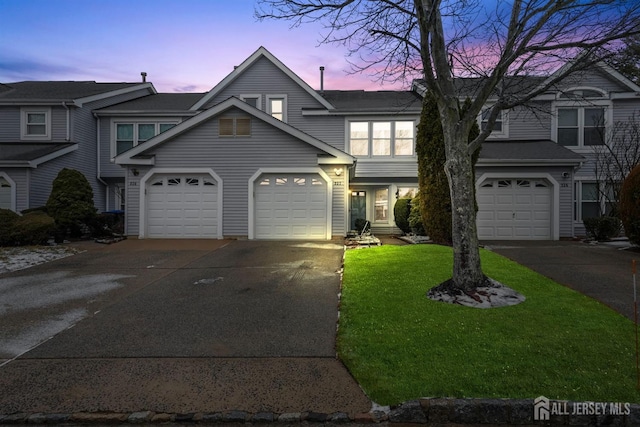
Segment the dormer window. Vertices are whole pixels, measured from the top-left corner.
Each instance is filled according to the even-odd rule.
[[[51,108],[43,108],[41,109],[23,109],[21,122],[22,124],[22,139],[43,140],[51,140]]]

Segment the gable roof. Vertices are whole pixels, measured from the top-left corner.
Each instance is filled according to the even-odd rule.
[[[76,150],[78,148],[78,144],[72,142],[56,143],[49,142],[45,143],[20,141],[16,143],[8,142],[0,143],[0,167],[26,167],[35,168],[40,164]]]
[[[422,98],[414,91],[375,91],[353,90],[326,90],[318,93],[335,107],[334,113],[370,113],[374,112],[391,113],[400,113],[404,112],[412,114],[419,114],[422,107]]]
[[[0,90],[0,104],[14,104],[18,103],[27,104],[52,104],[64,102],[73,102],[78,105],[121,93],[125,93],[146,88],[152,93],[156,93],[155,89],[151,83],[98,83],[94,81],[24,81],[20,82],[3,84],[2,90]]]
[[[180,115],[191,115],[197,113],[189,108],[202,97],[205,93],[156,93],[99,109],[93,111],[99,115],[130,114],[153,115],[157,113],[176,113]]]
[[[478,160],[478,165],[483,165],[499,163],[504,166],[505,164],[538,164],[542,163],[560,165],[578,165],[586,160],[583,156],[550,140],[486,140],[482,145]]]
[[[354,157],[336,148],[273,117],[237,98],[232,97],[181,123],[170,129],[115,157],[115,164],[154,164],[153,158],[144,157],[149,150],[178,136],[231,108],[237,108],[254,117],[326,153],[330,157],[321,159],[320,163],[327,164],[352,164],[356,161]]]
[[[265,58],[272,63],[285,74],[300,86],[304,90],[321,104],[328,109],[333,109],[333,106],[323,98],[303,80],[299,77],[265,48],[261,46],[250,56],[238,66],[190,108],[196,110],[202,108],[206,103],[212,99],[226,87],[241,75],[245,70],[249,68],[257,61],[261,58]]]

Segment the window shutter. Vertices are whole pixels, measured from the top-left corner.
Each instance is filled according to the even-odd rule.
[[[220,118],[219,121],[219,135],[222,136],[233,136],[234,134],[234,126],[233,119],[231,118]]]
[[[239,136],[250,136],[251,134],[251,119],[249,118],[237,118],[236,121],[236,135]]]

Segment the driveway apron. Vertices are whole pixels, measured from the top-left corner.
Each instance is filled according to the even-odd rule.
[[[562,284],[593,298],[601,302],[630,319],[634,318],[632,267],[632,259],[640,259],[640,253],[621,249],[604,244],[593,245],[572,241],[492,241],[486,242],[486,247]]]
[[[0,413],[104,411],[123,412],[146,410],[178,413],[238,410],[282,413],[300,411],[363,413],[372,405],[335,355],[335,342],[342,246],[329,242],[312,243],[236,241],[144,241],[130,240],[13,274],[0,276],[0,291],[27,286],[26,295],[13,296],[13,304],[0,305],[0,323],[10,325],[0,336],[0,359],[8,360],[0,369],[0,389],[11,392],[0,393]],[[67,288],[76,290],[70,296],[56,298]],[[29,295],[46,295],[30,303]],[[56,334],[50,340],[46,333]]]

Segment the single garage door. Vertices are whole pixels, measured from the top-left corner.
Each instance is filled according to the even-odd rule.
[[[519,179],[493,179],[482,182],[477,195],[478,206],[477,225],[479,238],[490,240],[519,240],[540,240],[551,239],[551,185],[545,180]]]
[[[328,195],[327,184],[318,174],[267,174],[259,176],[254,186],[255,196],[255,237],[259,239],[327,239],[327,199]]]
[[[149,237],[164,238],[218,238],[218,217],[219,213],[218,192],[218,184],[214,178],[207,174],[201,175],[156,175],[147,181],[147,229]]]

